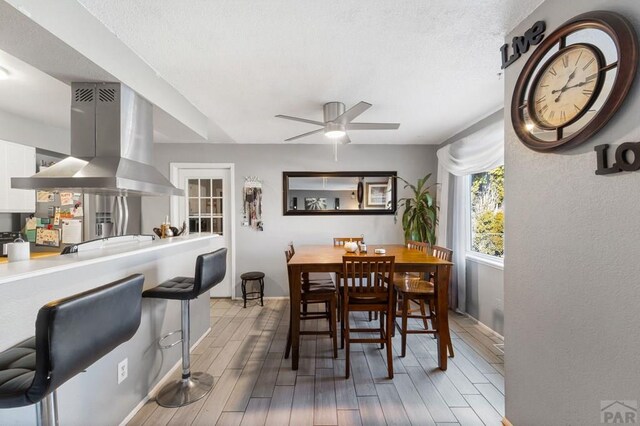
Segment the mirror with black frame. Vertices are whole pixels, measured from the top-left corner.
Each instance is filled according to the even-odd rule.
[[[283,172],[283,215],[373,215],[394,214],[397,206],[397,171],[370,171],[368,172]]]

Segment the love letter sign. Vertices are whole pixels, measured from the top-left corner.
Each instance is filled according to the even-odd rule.
[[[544,33],[546,29],[546,25],[544,21],[537,21],[532,27],[525,32],[524,36],[517,36],[512,39],[512,47],[513,53],[509,57],[509,45],[505,44],[500,48],[502,59],[502,64],[501,69],[504,69],[520,58],[520,56],[528,51],[531,46],[539,44],[544,37]]]
[[[597,164],[596,175],[604,175],[622,172],[625,171],[636,171],[640,169],[640,142],[625,142],[618,146],[615,151],[615,161],[610,167],[608,164],[608,144],[600,145],[593,147],[597,154]]]

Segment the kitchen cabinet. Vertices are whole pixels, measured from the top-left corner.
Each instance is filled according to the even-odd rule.
[[[10,142],[0,140],[0,212],[5,213],[35,213],[36,194],[34,190],[29,190],[15,189],[11,188],[11,177],[27,177],[36,173],[36,152],[35,148]]]

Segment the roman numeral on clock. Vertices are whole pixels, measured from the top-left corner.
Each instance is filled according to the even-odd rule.
[[[568,56],[563,56],[562,59],[562,61],[564,68],[567,68],[569,64],[569,60]]]
[[[552,67],[548,72],[554,76],[554,77],[558,75],[557,74],[556,70]]]
[[[545,101],[546,99],[546,95],[536,100],[536,104],[539,104]]]
[[[583,68],[583,70],[585,70],[593,63],[595,59],[593,58],[591,58],[586,64]]]
[[[582,95],[588,96],[588,97],[592,95],[593,94],[593,90],[587,89],[583,89],[582,93],[584,94]]]

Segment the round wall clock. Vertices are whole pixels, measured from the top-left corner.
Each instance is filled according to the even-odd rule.
[[[516,82],[511,105],[511,117],[515,132],[525,145],[537,151],[546,151],[577,145],[586,141],[605,125],[620,107],[631,87],[636,74],[638,59],[638,43],[634,29],[628,21],[618,14],[606,11],[596,11],[580,15],[565,23],[542,42],[529,58]]]

